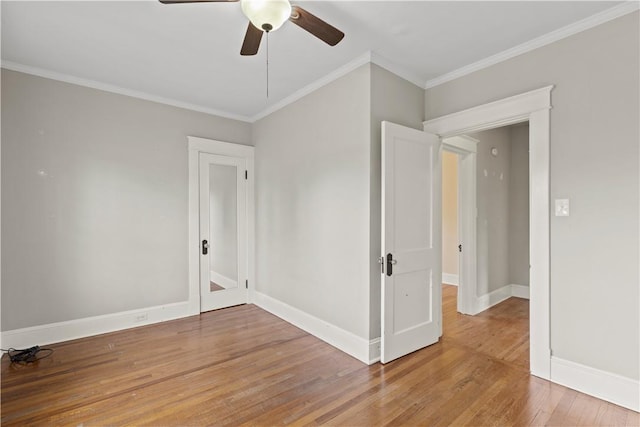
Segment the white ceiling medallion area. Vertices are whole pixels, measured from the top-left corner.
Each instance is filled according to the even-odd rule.
[[[346,34],[345,41],[327,51],[325,46],[316,45],[317,39],[304,32],[297,39],[294,34],[286,34],[291,27],[282,26],[281,52],[271,52],[270,65],[279,64],[282,82],[277,95],[265,101],[257,76],[264,73],[264,60],[259,53],[252,62],[239,62],[238,46],[247,24],[246,18],[235,3],[211,3],[209,9],[197,7],[208,4],[179,5],[169,10],[155,2],[144,2],[160,21],[167,20],[174,25],[194,24],[188,20],[198,19],[207,11],[214,14],[202,17],[201,25],[214,18],[232,21],[226,28],[214,28],[204,43],[198,32],[182,34],[191,27],[170,28],[162,42],[173,49],[176,59],[169,69],[193,77],[192,81],[181,79],[165,82],[164,86],[152,86],[139,79],[141,74],[146,76],[144,63],[127,71],[136,75],[128,80],[126,72],[116,68],[122,78],[109,80],[108,73],[89,73],[81,67],[73,67],[72,60],[98,64],[98,68],[114,69],[118,64],[99,63],[103,55],[95,55],[89,42],[59,46],[62,55],[45,54],[42,49],[50,49],[46,32],[25,35],[17,17],[23,19],[38,11],[36,6],[5,10],[8,3],[24,3],[2,1],[2,67],[12,70],[246,122],[255,122],[367,63],[376,64],[423,88],[430,88],[514,57],[638,10],[639,2],[608,3],[604,2],[378,2],[304,2],[305,6],[320,17],[336,23]],[[489,45],[503,45],[501,48],[472,61],[474,49],[457,56],[458,65],[449,57],[458,54],[444,40],[439,53],[417,54],[413,44],[433,50],[435,39],[431,36],[427,45],[420,41],[424,35],[415,23],[390,22],[384,30],[368,29],[365,19],[394,12],[390,19],[403,16],[397,9],[435,10],[434,15],[450,13],[456,8],[505,9],[505,17],[528,13],[540,3],[546,4],[539,18],[555,19],[548,18],[553,8],[564,14],[566,23],[559,26],[547,21],[547,30],[509,47],[503,39],[518,40],[517,33],[511,38],[500,34],[500,43],[486,39],[484,52],[490,52]],[[114,25],[134,27],[131,16],[120,22],[98,21],[104,33],[87,35],[102,43],[98,36],[110,36]],[[239,40],[228,38],[216,39],[216,34],[236,25],[241,22]],[[217,77],[221,64],[234,66],[221,87],[206,88],[220,83]],[[189,60],[207,57],[210,53],[218,61],[201,66],[185,67]],[[193,39],[195,46],[191,58],[180,52],[181,43],[190,44]],[[76,19],[98,17],[88,15],[88,6],[83,5]],[[371,38],[386,36],[386,44],[362,41]],[[145,28],[139,31],[150,31],[149,40],[158,35],[158,28]],[[354,22],[347,19],[360,14],[365,21]],[[140,13],[139,6],[130,6],[131,2],[113,2],[127,5]],[[113,46],[106,45],[100,54],[109,53]],[[449,58],[448,66],[444,62],[428,58]],[[389,48],[396,40],[399,44],[396,50]],[[582,16],[576,13],[578,3],[582,8]],[[141,85],[123,84],[131,81],[140,81]],[[23,2],[42,4],[59,2]],[[478,35],[491,40],[490,35]],[[92,2],[63,2],[68,3],[96,3]]]

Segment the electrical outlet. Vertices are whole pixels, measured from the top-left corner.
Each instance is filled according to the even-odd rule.
[[[148,315],[147,313],[143,313],[135,316],[134,319],[135,322],[140,322],[148,320]]]

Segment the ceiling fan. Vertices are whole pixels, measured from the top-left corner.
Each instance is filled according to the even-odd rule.
[[[263,33],[277,30],[287,19],[333,47],[343,39],[344,33],[299,6],[290,4],[289,0],[158,0],[164,4],[215,2],[240,2],[242,10],[249,22],[241,50],[241,55],[255,55],[258,51]]]

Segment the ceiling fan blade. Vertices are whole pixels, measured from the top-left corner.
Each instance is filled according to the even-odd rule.
[[[289,20],[300,27],[332,46],[334,46],[340,42],[344,37],[344,33],[300,7],[296,5],[292,5],[292,12]]]
[[[244,56],[256,55],[258,51],[263,33],[263,31],[257,28],[250,22],[249,22],[243,43],[240,54]]]
[[[210,2],[236,2],[240,0],[158,0],[161,2],[159,3],[168,4],[191,3]]]

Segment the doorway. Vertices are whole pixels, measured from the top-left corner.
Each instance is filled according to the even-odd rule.
[[[462,314],[475,315],[511,297],[529,298],[529,130],[528,121],[467,135],[443,139],[442,154],[442,250],[443,283],[459,287],[458,310]]]
[[[549,112],[551,105],[551,92],[554,86],[552,85],[426,121],[423,123],[425,131],[446,138],[528,121],[529,125],[530,227],[530,373],[545,379],[551,379],[550,321],[549,298],[550,291],[549,280],[549,207],[549,133],[550,129]]]
[[[254,147],[240,145],[189,136],[189,252],[190,310],[197,313],[248,303],[253,273],[254,234],[253,193],[253,163]]]

